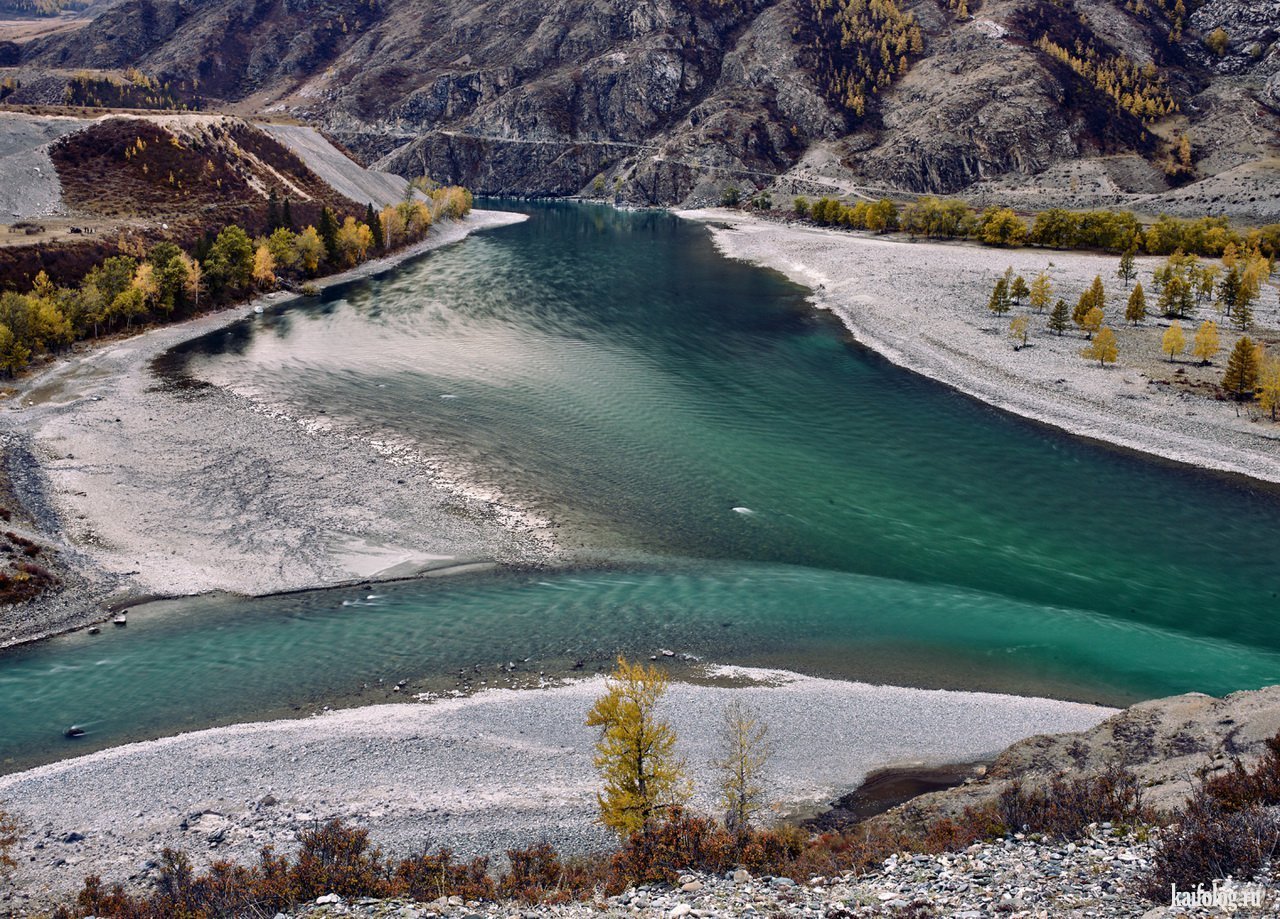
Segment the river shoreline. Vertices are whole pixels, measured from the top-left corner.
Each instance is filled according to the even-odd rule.
[[[1223,350],[1212,367],[1164,363],[1155,343],[1167,321],[1149,319],[1144,329],[1119,328],[1122,365],[1103,369],[1079,356],[1086,340],[1076,332],[1060,337],[1044,332],[1045,317],[1030,313],[1031,346],[1015,351],[1007,336],[1008,317],[998,320],[985,308],[994,280],[1010,265],[1029,280],[1045,269],[1054,277],[1055,293],[1072,303],[1097,274],[1111,291],[1110,316],[1121,313],[1115,257],[1034,249],[1000,250],[965,244],[912,241],[776,222],[721,208],[676,212],[680,217],[708,224],[718,249],[727,256],[767,267],[812,290],[814,304],[836,316],[856,341],[894,364],[944,384],[996,408],[1108,446],[1273,486],[1280,483],[1280,426],[1236,417],[1230,403],[1217,402],[1191,391],[1182,380],[1193,377],[1199,386],[1220,372],[1237,333],[1222,324]],[[1255,338],[1267,339],[1278,324],[1275,289],[1269,287],[1257,312]],[[1140,280],[1150,287],[1150,274],[1162,259],[1139,259]],[[1188,343],[1195,325],[1185,323]]]
[[[554,542],[538,523],[467,493],[427,457],[330,432],[314,419],[290,419],[216,387],[183,390],[157,379],[151,363],[176,346],[295,300],[294,294],[276,292],[245,304],[76,353],[28,377],[0,415],[0,437],[22,468],[24,487],[18,497],[34,518],[33,533],[56,548],[75,577],[63,591],[6,609],[0,620],[0,649],[44,638],[101,621],[111,611],[145,600],[218,592],[255,595],[401,579],[461,565],[501,563],[541,564],[554,555]],[[460,241],[473,232],[521,222],[524,215],[476,210],[466,219],[437,225],[426,240],[395,254],[316,281],[321,289],[375,276],[434,249]]]
[[[583,722],[604,681],[598,676],[537,689],[491,689],[461,698],[442,698],[329,712],[306,719],[241,724],[117,747],[0,778],[0,795],[32,829],[20,845],[17,886],[33,905],[76,890],[84,873],[99,873],[108,881],[146,878],[146,865],[166,845],[184,848],[200,865],[216,858],[253,859],[264,843],[291,851],[300,828],[337,816],[367,827],[378,844],[400,853],[443,842],[462,855],[488,854],[546,839],[568,853],[605,849],[612,839],[595,820],[597,778],[590,755],[596,733]],[[1032,734],[1085,730],[1116,713],[1106,707],[987,693],[909,689],[813,678],[783,671],[711,666],[716,685],[674,682],[660,707],[675,728],[697,790],[693,806],[712,813],[717,730],[723,705],[736,697],[768,725],[774,750],[770,765],[770,796],[780,814],[810,811],[857,787],[871,770],[896,765],[933,765],[978,759]]]

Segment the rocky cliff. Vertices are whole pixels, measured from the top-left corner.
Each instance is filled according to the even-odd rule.
[[[483,0],[479,3],[415,0],[112,0],[85,29],[27,42],[16,72],[25,76],[13,101],[57,101],[57,73],[136,66],[194,105],[291,113],[318,124],[366,159],[406,175],[424,173],[493,194],[596,194],[641,204],[717,198],[723,187],[801,189],[855,188],[1013,196],[1028,186],[1066,203],[1149,203],[1152,210],[1254,212],[1276,174],[1280,137],[1280,0],[1192,0],[1184,17],[1164,0],[883,0],[639,0]],[[864,94],[849,77],[879,54],[890,62]],[[1143,93],[1164,101],[1137,115]],[[1180,138],[1191,142],[1178,170]],[[892,6],[892,23],[876,12]]]

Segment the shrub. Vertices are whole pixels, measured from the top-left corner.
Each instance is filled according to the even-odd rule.
[[[399,894],[421,901],[429,901],[441,896],[457,895],[467,899],[488,899],[495,895],[494,883],[488,874],[488,858],[477,858],[467,862],[456,862],[450,849],[442,848],[435,854],[426,853],[401,860],[394,870],[394,888]]]
[[[1222,775],[1203,780],[1203,792],[1226,811],[1240,811],[1252,805],[1270,806],[1280,804],[1280,734],[1266,741],[1266,751],[1253,770],[1246,769],[1239,759],[1235,760],[1231,769]]]
[[[696,867],[715,872],[723,871],[735,862],[737,851],[736,841],[727,831],[705,818],[689,814],[679,807],[672,807],[662,822],[630,835],[612,859],[611,873],[616,880],[626,882],[612,885],[621,889],[628,884],[652,882],[673,883],[683,871]]]
[[[336,819],[303,833],[300,848],[293,871],[294,884],[301,899],[310,899],[334,892],[344,898],[374,895],[385,886],[386,871],[382,861],[381,851],[369,843],[367,830],[349,827]]]
[[[1142,889],[1144,895],[1157,902],[1168,902],[1171,885],[1179,890],[1194,889],[1196,885],[1230,877],[1239,880],[1251,879],[1274,854],[1280,839],[1280,829],[1275,818],[1255,803],[1236,811],[1229,810],[1200,787],[1194,792],[1178,822],[1159,842]]]
[[[1001,793],[997,805],[998,818],[1012,831],[1025,830],[1069,839],[1079,837],[1090,823],[1107,822],[1130,824],[1150,821],[1152,814],[1143,802],[1142,786],[1132,770],[1114,764],[1099,774],[1068,780],[1059,772],[1044,787],[1026,790],[1020,781],[1014,781]]]
[[[17,865],[11,854],[20,837],[18,825],[12,816],[0,808],[0,877]]]
[[[501,897],[535,903],[568,899],[568,891],[564,890],[565,872],[557,852],[550,844],[544,842],[524,849],[507,850],[509,869],[503,876],[498,887],[498,893]]]
[[[1008,833],[1008,827],[1001,818],[994,804],[988,804],[978,808],[966,807],[960,820],[945,816],[935,821],[927,827],[922,837],[922,848],[927,852],[935,853],[957,851],[975,843],[1000,837]]]

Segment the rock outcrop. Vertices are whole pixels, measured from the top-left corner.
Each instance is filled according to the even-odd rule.
[[[86,28],[31,41],[22,47],[17,102],[58,102],[58,73],[135,66],[167,83],[183,99],[211,106],[232,102],[261,110],[288,111],[316,123],[373,164],[497,194],[595,194],[634,203],[706,201],[730,184],[746,190],[814,182],[810,156],[817,150],[828,165],[817,188],[982,194],[1025,184],[1063,204],[1124,204],[1192,213],[1215,209],[1252,216],[1260,194],[1218,182],[1205,194],[1173,193],[1162,167],[1175,134],[1190,136],[1197,180],[1238,173],[1273,160],[1280,142],[1280,1],[1212,0],[1194,4],[1180,32],[1154,2],[1135,12],[1120,0],[970,0],[973,15],[960,19],[945,0],[897,0],[919,22],[924,46],[901,77],[872,97],[868,111],[858,119],[816,74],[813,56],[803,45],[807,0],[484,0],[478,3],[346,0],[110,0]],[[1035,45],[1045,35],[1072,48],[1077,40],[1104,59],[1150,66],[1180,105],[1178,112],[1144,125],[1089,79]],[[1059,171],[1060,164],[1082,160],[1098,164],[1095,183]],[[1110,170],[1106,164],[1119,155],[1148,164],[1144,170]],[[1229,36],[1220,54],[1205,42],[1219,28]]]
[[[1145,802],[1158,811],[1169,813],[1183,805],[1199,776],[1219,774],[1238,760],[1248,765],[1264,753],[1266,740],[1280,734],[1280,685],[1218,698],[1196,693],[1138,703],[1085,732],[1038,736],[1019,741],[1001,753],[981,778],[952,789],[924,795],[896,808],[881,819],[921,825],[938,816],[959,816],[966,806],[977,806],[992,800],[1016,778],[1030,787],[1060,772],[1069,777],[1095,774],[1116,763],[1133,769],[1143,785]]]

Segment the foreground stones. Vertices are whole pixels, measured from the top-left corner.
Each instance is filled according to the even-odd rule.
[[[1017,836],[943,855],[899,855],[888,858],[878,870],[860,876],[816,877],[798,885],[786,878],[754,877],[739,869],[722,876],[694,873],[682,875],[676,886],[641,885],[617,896],[558,906],[532,906],[516,903],[464,902],[458,897],[426,903],[368,900],[345,902],[329,896],[282,919],[314,919],[345,916],[384,919],[448,919],[623,916],[653,919],[717,919],[723,917],[794,917],[801,919],[860,919],[864,917],[953,917],[959,919],[998,916],[1050,919],[1069,917],[1105,919],[1165,919],[1222,915],[1224,910],[1172,908],[1147,901],[1137,892],[1152,857],[1152,836],[1144,829],[1135,833],[1105,824],[1093,826],[1085,839],[1070,844]],[[1269,890],[1263,912],[1241,910],[1233,915],[1274,915],[1275,901],[1270,874],[1256,880]]]

